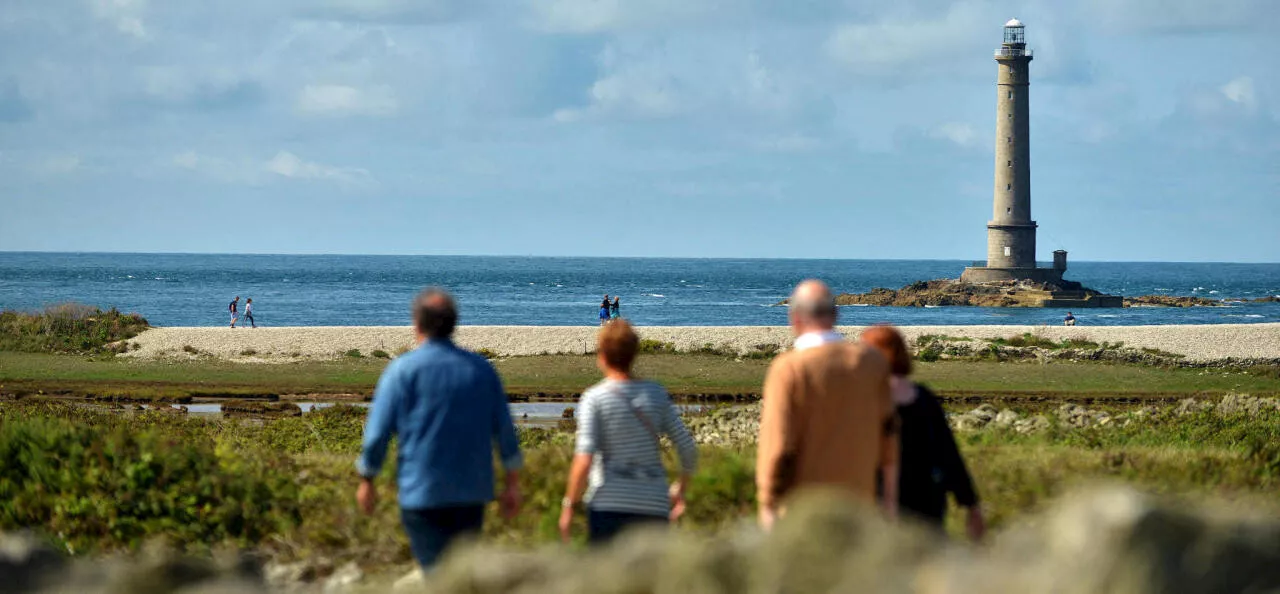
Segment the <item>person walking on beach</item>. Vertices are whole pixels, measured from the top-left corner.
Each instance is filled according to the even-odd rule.
[[[253,301],[252,298],[247,298],[244,309],[244,313],[243,315],[244,319],[250,322],[252,328],[256,328],[256,324],[253,317],[252,312],[252,305]]]
[[[517,514],[521,504],[519,477],[523,461],[505,392],[498,374],[484,357],[458,348],[451,339],[459,315],[452,297],[441,289],[427,289],[414,300],[414,320],[419,347],[389,363],[378,381],[364,433],[362,451],[356,466],[362,478],[356,495],[359,506],[366,513],[373,513],[377,499],[375,481],[383,465],[392,435],[398,436],[397,475],[400,514],[416,561],[425,569],[431,568],[448,546],[460,536],[481,532],[486,504],[494,495],[493,449],[495,442],[505,471],[505,487],[499,498],[501,513],[509,520]]]
[[[599,310],[599,320],[601,325],[606,324],[610,319],[610,315],[611,303],[608,294],[605,294]]]
[[[639,346],[639,337],[626,320],[615,320],[601,329],[598,336],[597,365],[605,378],[587,390],[578,404],[576,444],[559,523],[562,539],[569,541],[574,513],[584,500],[587,504],[588,541],[594,544],[607,542],[629,527],[640,525],[658,525],[675,521],[683,514],[685,489],[695,469],[697,454],[696,445],[665,389],[657,383],[636,378],[631,371]],[[681,464],[681,475],[669,488],[661,453],[661,436],[665,436],[675,445]]]
[[[230,318],[230,327],[234,329],[238,318],[238,304],[240,299],[237,295],[229,305]]]
[[[615,296],[611,305],[610,310],[610,319],[620,319],[620,296]]]
[[[1069,311],[1064,319],[1064,326],[1072,326],[1076,325],[1076,319],[1070,311]]]
[[[897,330],[888,326],[875,326],[864,331],[860,338],[862,342],[879,350],[888,358],[891,374],[890,389],[900,422],[900,449],[897,486],[899,511],[908,513],[942,530],[944,525],[948,493],[953,495],[958,505],[967,509],[967,535],[974,541],[980,540],[985,532],[985,523],[973,482],[959,451],[942,407],[933,392],[926,387],[909,380],[912,364],[905,340]]]
[[[807,280],[796,286],[789,303],[790,326],[796,337],[794,349],[777,357],[770,366],[764,381],[756,467],[757,494],[760,525],[767,530],[784,511],[787,498],[806,487],[833,487],[870,504],[876,500],[877,476],[893,477],[885,483],[883,505],[887,514],[896,515],[898,441],[895,412],[889,390],[889,366],[883,355],[873,348],[844,340],[834,329],[838,314],[832,291],[821,281]]]

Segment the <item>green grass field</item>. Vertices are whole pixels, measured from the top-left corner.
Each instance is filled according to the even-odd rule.
[[[273,364],[242,364],[213,359],[177,360],[136,360],[131,358],[0,352],[0,393],[62,393],[74,395],[116,394],[142,397],[170,395],[221,396],[279,394],[309,394],[370,393],[386,361],[375,359],[344,359]],[[1280,376],[1247,371],[1170,368],[1095,363],[1061,362],[944,361],[919,365],[916,378],[948,396],[1012,396],[1029,395],[1059,398],[1109,398],[1177,397],[1242,392],[1257,395],[1280,395]],[[639,374],[662,382],[675,394],[729,393],[758,394],[769,361],[700,354],[660,354],[642,356],[638,364]],[[570,395],[580,392],[600,378],[591,356],[549,355],[503,359],[495,362],[510,392]]]

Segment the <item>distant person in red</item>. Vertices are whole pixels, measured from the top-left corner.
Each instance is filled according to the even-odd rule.
[[[234,329],[238,318],[238,305],[240,298],[239,296],[236,296],[233,301],[229,304],[230,320],[230,327]]]
[[[252,312],[252,298],[247,298],[245,306],[243,315],[244,319],[250,322],[252,328],[256,328],[256,324],[253,317]]]

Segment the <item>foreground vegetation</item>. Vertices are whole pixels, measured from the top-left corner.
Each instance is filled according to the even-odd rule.
[[[0,529],[34,527],[76,553],[133,548],[159,534],[197,554],[223,543],[253,548],[279,560],[316,558],[349,559],[371,566],[403,564],[408,560],[388,470],[382,482],[389,487],[374,517],[361,516],[354,507],[352,461],[358,451],[364,412],[353,407],[336,407],[298,417],[256,422],[200,419],[166,412],[122,414],[84,406],[53,403],[9,402],[0,411]],[[994,528],[1007,524],[1072,485],[1099,479],[1121,480],[1158,492],[1192,497],[1211,494],[1235,499],[1264,510],[1280,510],[1280,413],[1270,410],[1251,415],[1224,416],[1210,412],[1158,416],[1147,422],[1123,427],[1074,429],[1056,421],[1048,431],[1031,435],[999,430],[961,434],[961,443]],[[489,522],[488,538],[520,547],[553,540],[571,450],[570,435],[546,429],[524,429],[521,434],[527,456],[525,512],[513,523]],[[751,518],[754,509],[753,446],[703,447],[702,465],[690,490],[690,508],[684,529],[711,530]]]

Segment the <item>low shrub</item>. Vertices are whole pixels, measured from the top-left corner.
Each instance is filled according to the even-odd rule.
[[[185,345],[181,348],[183,352],[194,355],[200,352],[197,348],[190,345]]]
[[[390,354],[383,350],[379,349],[378,350],[374,350],[371,354],[372,357],[382,359],[390,359]]]
[[[249,357],[257,355],[259,353],[254,349],[251,348],[240,351],[240,356]]]
[[[644,354],[652,354],[677,353],[675,345],[670,342],[661,341],[650,339],[640,339],[637,353]]]
[[[113,308],[105,311],[98,308],[79,304],[69,303],[49,307],[40,312],[28,313],[10,310],[0,311],[0,350],[28,352],[102,353],[121,352],[121,346],[111,347],[134,337],[149,327],[148,321],[136,314],[124,314]]]
[[[184,421],[169,422],[162,413],[140,413],[136,418],[96,414],[57,404],[0,408],[0,457],[6,461],[0,468],[0,529],[38,527],[64,542],[73,551],[137,547],[149,535],[162,534],[175,544],[203,549],[226,541],[246,547],[299,523],[297,471],[289,458],[238,455],[218,448],[209,434]]]
[[[491,349],[485,348],[481,348],[475,351],[475,353],[489,360],[493,360],[499,358],[499,354]]]
[[[992,343],[1004,346],[1017,347],[1037,347],[1051,349],[1061,348],[1060,344],[1044,337],[1032,334],[1028,332],[1021,335],[1007,338],[999,338],[992,340]]]
[[[363,357],[363,355],[359,349],[351,349],[343,353],[345,357],[358,359]]]
[[[1059,348],[1086,350],[1098,349],[1101,345],[1095,342],[1085,339],[1072,338],[1072,339],[1064,339]]]

